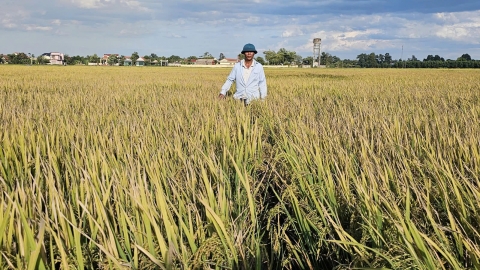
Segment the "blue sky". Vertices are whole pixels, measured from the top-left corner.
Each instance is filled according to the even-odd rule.
[[[302,1],[268,0],[249,0],[237,1],[229,0],[207,1],[179,0],[44,0],[3,0],[0,19],[0,53],[25,52],[39,55],[45,52],[57,51],[72,55],[86,55],[110,53],[130,55],[136,50],[141,56],[153,53],[163,56],[177,55],[183,57],[202,55],[207,52],[218,58],[221,52],[227,57],[236,57],[245,43],[253,43],[262,57],[265,50],[277,50],[281,48],[296,52],[304,57],[313,55],[313,38],[322,38],[322,50],[343,59],[355,59],[357,55],[363,53],[390,54],[395,59],[402,58],[402,45],[404,60],[414,55],[420,60],[430,54],[452,59],[468,52],[473,59],[480,59],[480,1],[420,0],[306,0]]]

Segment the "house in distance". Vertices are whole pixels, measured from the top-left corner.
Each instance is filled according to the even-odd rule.
[[[65,65],[66,63],[65,58],[63,53],[57,52],[52,52],[48,53],[44,53],[40,56],[42,57],[46,60],[48,60],[50,65]]]

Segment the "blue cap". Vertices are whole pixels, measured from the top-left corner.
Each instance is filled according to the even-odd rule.
[[[244,54],[246,52],[254,52],[256,54],[257,52],[254,45],[250,43],[249,43],[245,45],[244,45],[243,49],[241,53]]]

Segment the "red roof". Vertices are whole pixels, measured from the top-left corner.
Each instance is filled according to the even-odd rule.
[[[108,57],[112,55],[112,54],[108,54],[104,54],[103,57],[103,59],[108,59]],[[116,54],[113,54],[118,57],[120,55]]]

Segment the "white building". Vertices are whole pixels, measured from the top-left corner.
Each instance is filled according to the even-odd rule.
[[[41,55],[44,59],[49,60],[49,63],[47,64],[56,65],[65,65],[65,58],[63,53],[55,52],[51,52],[49,53],[45,53]]]
[[[225,58],[219,61],[220,65],[233,65],[239,61],[237,58]]]

